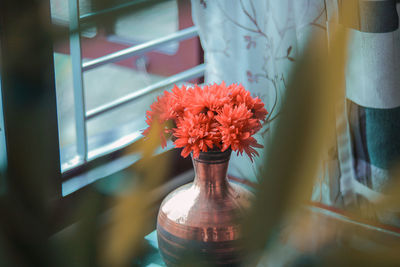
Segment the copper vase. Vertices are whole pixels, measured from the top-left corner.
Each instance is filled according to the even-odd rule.
[[[202,152],[198,158],[193,160],[195,175],[194,181],[179,188],[169,194],[162,203],[158,214],[157,229],[157,234],[160,253],[167,266],[236,266],[241,263],[243,256],[242,228],[241,223],[250,205],[253,194],[242,186],[228,181],[227,172],[231,151],[222,152]]]

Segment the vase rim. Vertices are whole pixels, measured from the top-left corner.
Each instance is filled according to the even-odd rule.
[[[193,160],[200,162],[211,163],[221,163],[229,161],[232,150],[230,149],[228,149],[224,151],[218,150],[212,150],[205,152],[200,152],[199,156],[196,158],[193,157],[193,153],[192,156]]]

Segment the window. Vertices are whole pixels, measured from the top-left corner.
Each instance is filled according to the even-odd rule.
[[[51,191],[55,197],[64,196],[96,180],[128,166],[140,158],[136,155],[128,155],[110,168],[102,164],[116,158],[122,149],[130,146],[141,138],[140,132],[145,126],[145,111],[159,92],[175,83],[191,81],[199,82],[204,72],[201,49],[196,30],[191,20],[190,2],[178,0],[121,1],[83,0],[48,0],[48,10],[34,2],[24,3],[24,13],[11,1],[2,1],[0,11],[1,86],[5,121],[3,128],[0,120],[0,143],[3,154],[0,154],[0,165],[4,165],[6,158],[11,169],[18,169],[22,162],[32,162],[32,168],[26,168],[17,176],[34,177],[47,177],[49,183],[55,184],[55,189]],[[19,31],[15,31],[15,20],[22,24]],[[14,34],[23,45],[15,45]],[[102,165],[103,170],[91,170]],[[43,27],[43,18],[49,25]],[[7,157],[4,151],[7,143]]]
[[[105,1],[110,4],[104,5],[104,1],[51,0],[51,9],[52,23],[65,35],[54,44],[54,59],[57,96],[60,148],[61,170],[66,175],[94,160],[112,153],[133,143],[141,138],[141,130],[145,128],[145,111],[154,100],[161,90],[169,88],[175,83],[198,80],[204,73],[201,50],[197,37],[197,29],[192,24],[190,14],[190,2],[172,0],[160,1]],[[64,195],[72,191],[76,184],[64,190]],[[137,160],[133,156],[130,161]]]

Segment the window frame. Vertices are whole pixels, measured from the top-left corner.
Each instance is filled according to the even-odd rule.
[[[50,11],[49,2],[24,0],[20,1],[5,0],[0,2],[0,25],[1,81],[2,98],[7,160],[5,199],[13,194],[21,194],[22,199],[38,202],[34,199],[35,193],[29,186],[33,183],[47,186],[49,190],[41,196],[43,203],[48,203],[61,195],[61,177],[57,123],[56,95],[54,79],[54,70],[52,48],[52,36],[48,30],[51,24],[49,16],[43,17],[43,11]],[[25,45],[18,45],[17,41]],[[21,10],[22,5],[25,9]]]
[[[54,26],[51,21],[50,1],[24,0],[17,3],[12,0],[5,0],[0,2],[0,37],[1,85],[4,116],[5,139],[7,148],[6,152],[8,161],[5,177],[6,191],[0,199],[6,201],[17,196],[24,200],[26,205],[36,201],[37,193],[29,194],[29,185],[36,183],[49,193],[42,196],[42,204],[49,209],[49,233],[53,233],[80,219],[73,215],[76,210],[76,206],[86,194],[94,193],[103,200],[111,197],[96,190],[96,182],[90,183],[66,196],[62,196],[62,187],[63,183],[100,165],[117,159],[141,144],[144,140],[139,140],[132,144],[95,159],[65,173],[61,171],[57,113],[53,47],[54,35],[59,34],[60,26]],[[174,149],[155,155],[152,160],[156,163],[162,157],[170,158],[171,171],[165,184],[155,190],[159,195],[158,201],[171,190],[171,186],[176,187],[188,181],[188,176],[171,181],[174,177],[191,172],[192,166],[190,159],[181,159],[179,150]],[[18,37],[26,45],[22,48],[13,46],[13,40],[9,38],[13,33],[16,20],[23,24],[22,31]],[[130,168],[134,169],[141,165],[140,160],[100,180],[111,179],[122,171]],[[178,4],[181,8],[184,0],[178,0]],[[188,22],[180,22],[180,27]],[[198,59],[202,60],[202,50]],[[27,62],[37,62],[30,66]],[[27,13],[31,14],[28,19],[25,17]],[[36,34],[31,34],[34,27]],[[20,6],[26,7],[22,12]],[[26,103],[29,99],[29,105],[21,105]],[[197,38],[198,46],[202,48]],[[32,79],[26,79],[26,75]],[[31,142],[35,144],[32,148]]]

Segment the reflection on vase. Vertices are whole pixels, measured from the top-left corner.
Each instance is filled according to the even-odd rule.
[[[253,194],[248,190],[237,184],[229,182],[227,178],[227,172],[231,151],[222,152],[201,152],[199,157],[193,160],[194,167],[196,175],[193,182],[183,186],[170,193],[164,200],[159,210],[157,226],[157,233],[160,252],[167,266],[176,266],[183,263],[190,264],[185,260],[190,260],[193,265],[195,260],[200,266],[232,266],[239,265],[243,257],[243,251],[241,221],[249,207]]]

